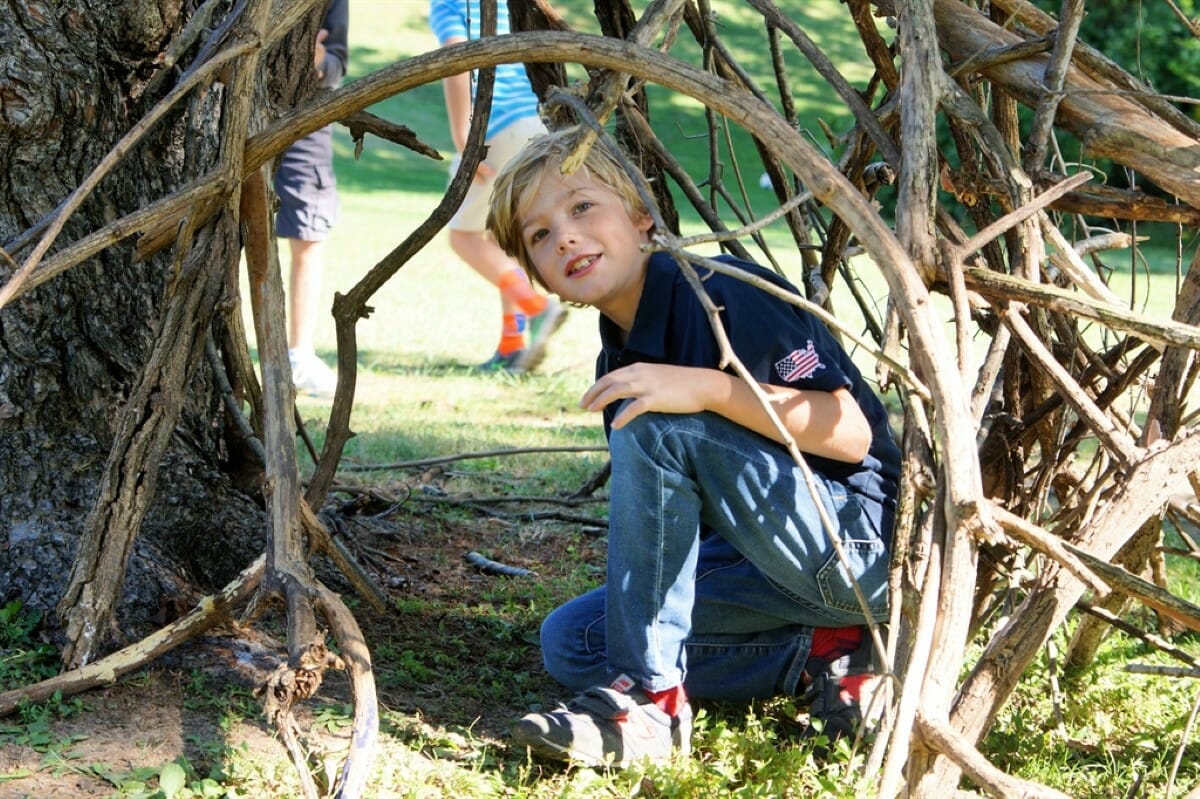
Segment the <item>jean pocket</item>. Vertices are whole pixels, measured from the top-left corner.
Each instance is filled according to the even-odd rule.
[[[837,509],[840,548],[845,561],[833,550],[818,572],[817,581],[824,603],[832,609],[860,614],[863,609],[853,588],[856,580],[871,614],[877,620],[885,618],[888,610],[888,573],[890,561],[889,551],[862,512],[857,499],[848,494]],[[836,497],[835,505],[843,498]]]

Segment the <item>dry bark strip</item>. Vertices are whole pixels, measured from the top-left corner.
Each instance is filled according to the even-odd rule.
[[[288,661],[272,677],[264,692],[264,710],[281,732],[308,797],[319,795],[297,738],[297,727],[290,710],[296,702],[316,694],[327,668],[345,668],[343,659],[331,657],[315,622],[316,609],[320,609],[338,642],[350,645],[351,678],[355,700],[354,733],[335,794],[340,797],[360,796],[373,760],[378,733],[378,711],[373,674],[361,630],[339,596],[319,583],[308,563],[301,488],[295,443],[294,394],[288,357],[282,279],[270,229],[266,179],[262,169],[243,184],[241,212],[245,234],[245,253],[263,380],[264,449],[266,454],[266,494],[271,537],[259,603],[281,598],[286,606]]]
[[[174,622],[133,644],[79,668],[73,669],[41,682],[0,693],[0,717],[14,712],[24,704],[42,702],[59,692],[64,696],[70,696],[99,686],[111,684],[121,677],[142,667],[191,639],[230,619],[235,609],[248,600],[257,588],[265,571],[266,559],[263,554],[219,592],[202,599],[195,608]]]

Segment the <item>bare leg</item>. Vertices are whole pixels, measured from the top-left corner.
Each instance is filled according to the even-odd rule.
[[[482,232],[451,229],[450,234],[450,243],[454,252],[477,273],[494,286],[499,287],[501,276],[515,269],[520,269],[519,264],[508,256],[491,237]],[[502,314],[520,313],[520,309],[515,301],[501,293]]]
[[[288,334],[289,349],[308,352],[313,349],[314,332],[319,308],[324,262],[324,243],[320,241],[310,241],[288,238],[291,262],[289,283]]]
[[[566,313],[565,309],[557,300],[545,296],[534,288],[517,261],[507,256],[495,241],[485,233],[451,229],[450,237],[451,247],[466,263],[500,290],[503,314],[524,313],[528,319],[528,342],[511,366],[513,372],[530,372],[537,368],[545,357],[548,340],[561,325]]]
[[[336,374],[314,354],[314,332],[319,312],[322,276],[324,265],[324,242],[289,238],[290,270],[288,301],[288,340],[293,382],[300,392],[322,397],[332,397],[336,384]]]

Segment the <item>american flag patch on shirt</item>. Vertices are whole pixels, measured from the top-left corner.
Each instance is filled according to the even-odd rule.
[[[824,368],[814,347],[812,340],[808,340],[806,348],[795,350],[775,364],[775,368],[780,377],[787,382],[791,382],[809,377],[817,371]]]

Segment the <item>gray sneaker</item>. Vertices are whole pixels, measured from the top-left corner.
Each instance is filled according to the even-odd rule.
[[[809,706],[809,726],[802,736],[808,738],[823,738],[832,744],[844,737],[853,738],[864,724],[864,706],[868,704],[871,687],[876,681],[872,660],[873,652],[870,638],[864,635],[858,648],[850,653],[828,661],[818,658],[810,658],[804,667],[813,680],[804,693],[804,700]],[[826,748],[819,745],[814,751],[820,757],[828,756]]]
[[[542,756],[594,767],[625,768],[642,761],[661,763],[670,760],[676,751],[686,757],[690,752],[692,710],[686,703],[679,716],[671,717],[636,688],[623,692],[610,687],[593,687],[551,712],[527,714],[515,724],[512,735],[515,742]]]
[[[562,326],[568,311],[555,297],[547,297],[547,306],[541,313],[528,318],[528,344],[513,364],[513,370],[525,373],[533,372],[545,359],[549,339]]]

